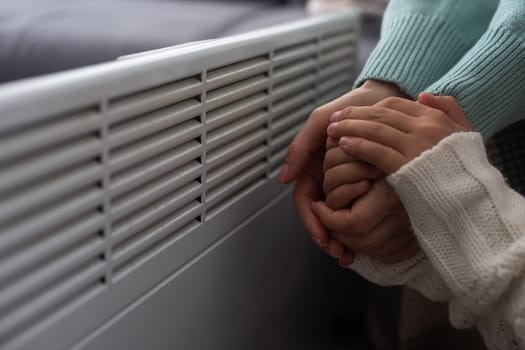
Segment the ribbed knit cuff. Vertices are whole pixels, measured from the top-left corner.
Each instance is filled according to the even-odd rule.
[[[448,71],[470,47],[467,43],[455,29],[453,25],[447,23],[445,19],[420,15],[412,15],[396,18],[384,25],[383,32],[379,42],[369,58],[362,72],[356,81],[355,86],[360,86],[366,79],[372,79],[393,82],[406,93],[415,98],[418,94]]]
[[[471,50],[445,75],[425,90],[437,95],[450,95],[456,98],[471,122],[475,130],[480,132],[485,139],[506,126],[518,120],[525,118],[525,98],[523,98],[525,90],[525,42],[519,37],[503,29],[488,30]]]

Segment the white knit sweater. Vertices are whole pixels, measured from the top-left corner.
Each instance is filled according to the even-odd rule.
[[[351,267],[369,280],[382,285],[407,285],[419,291],[432,300],[449,301],[450,321],[456,328],[478,327],[488,347],[492,349],[525,349],[525,199],[508,186],[500,172],[489,164],[481,136],[477,133],[466,132],[453,134],[388,177],[389,182],[397,192],[409,214],[413,229],[423,251],[413,258],[395,265],[384,265],[359,255]]]

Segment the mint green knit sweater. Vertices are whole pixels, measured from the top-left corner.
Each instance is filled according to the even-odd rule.
[[[393,82],[414,98],[422,91],[427,91],[440,95],[452,95],[457,99],[476,130],[481,132],[486,138],[510,124],[525,117],[525,0],[391,0],[385,13],[380,40],[356,82],[357,86],[367,79],[375,79]]]

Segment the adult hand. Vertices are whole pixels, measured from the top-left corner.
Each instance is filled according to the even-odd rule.
[[[314,110],[304,125],[289,146],[284,164],[278,177],[278,182],[284,184],[296,180],[294,188],[294,204],[305,226],[316,243],[334,257],[342,257],[345,249],[341,243],[329,238],[328,233],[314,212],[313,203],[323,198],[322,181],[322,158],[326,137],[326,129],[330,122],[330,118],[334,113],[343,109],[348,106],[370,106],[390,96],[406,97],[398,87],[390,83],[368,80],[360,87]],[[362,183],[356,186],[354,195],[358,193],[365,193],[371,185]]]

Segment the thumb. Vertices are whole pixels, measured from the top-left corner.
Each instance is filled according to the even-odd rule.
[[[472,126],[466,117],[462,109],[454,97],[450,96],[436,96],[431,94],[427,92],[421,92],[418,97],[418,102],[427,106],[441,111],[447,115],[451,119],[468,130],[473,130]]]

